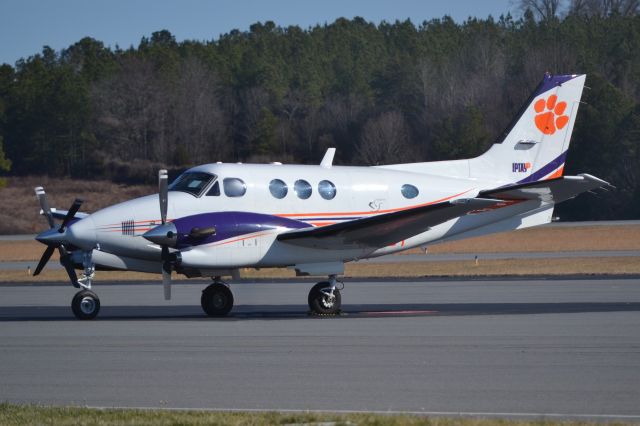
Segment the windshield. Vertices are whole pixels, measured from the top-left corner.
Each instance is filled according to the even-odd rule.
[[[169,187],[169,191],[180,191],[189,193],[197,197],[199,197],[208,186],[217,176],[203,172],[186,172],[179,176]]]

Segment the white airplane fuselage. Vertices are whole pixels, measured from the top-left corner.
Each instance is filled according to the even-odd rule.
[[[187,171],[208,173],[215,178],[197,195],[171,189],[168,194],[168,220],[214,212],[250,212],[294,220],[313,226],[323,226],[450,200],[474,198],[480,190],[497,187],[500,182],[435,176],[376,167],[324,167],[315,165],[245,164],[210,164],[196,167]],[[295,247],[276,241],[276,235],[284,230],[283,226],[235,235],[213,242],[182,249],[183,261],[194,268],[205,269],[231,269],[247,267],[276,267],[315,263],[342,262],[393,253],[465,233],[532,209],[532,202],[454,219],[413,237],[373,251],[365,248],[346,248],[342,250],[331,250]],[[141,236],[160,223],[158,195],[150,195],[105,208],[72,225],[69,232],[78,236],[75,243],[85,250],[93,249],[96,265],[124,269],[123,259],[128,261],[126,269],[160,273],[160,269],[154,263],[160,261],[160,248]],[[225,194],[223,181],[230,178],[241,179],[246,185],[246,194],[233,198]],[[283,198],[274,198],[269,189],[269,183],[277,178],[286,184],[288,191]],[[335,197],[326,200],[319,193],[318,186],[321,181],[328,181],[335,185]],[[304,180],[310,184],[312,194],[305,199],[299,197],[293,188],[297,180]],[[402,185],[411,185],[419,190],[415,198],[406,198],[401,191]],[[206,195],[217,182],[220,187],[219,195]],[[542,209],[548,217],[551,209]]]

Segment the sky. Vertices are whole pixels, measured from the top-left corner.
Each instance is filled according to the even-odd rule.
[[[0,0],[0,63],[14,64],[18,60],[41,52],[43,46],[47,45],[58,51],[69,46],[86,36],[102,41],[106,46],[126,48],[137,45],[143,36],[150,36],[152,32],[164,29],[168,30],[179,40],[213,40],[234,29],[247,30],[251,24],[270,20],[281,26],[297,25],[304,28],[319,24],[330,23],[339,17],[351,18],[359,16],[376,23],[383,21],[391,22],[410,18],[414,24],[448,15],[458,22],[462,22],[469,17],[485,18],[490,15],[497,19],[501,14],[514,11],[513,0],[278,0],[107,0]]]

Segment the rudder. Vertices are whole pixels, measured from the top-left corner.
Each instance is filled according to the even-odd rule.
[[[503,137],[481,156],[470,160],[470,175],[475,178],[496,179],[506,183],[522,183],[538,181],[562,176],[567,153],[585,81],[586,75],[553,75],[546,74],[523,108],[504,133]]]

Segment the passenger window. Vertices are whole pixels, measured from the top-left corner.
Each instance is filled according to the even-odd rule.
[[[279,179],[272,179],[269,185],[269,189],[273,197],[280,199],[284,198],[288,192],[288,188],[285,182]]]
[[[409,199],[415,198],[419,193],[419,192],[418,188],[413,185],[408,184],[404,184],[401,188],[402,195],[406,198]]]
[[[307,199],[311,196],[312,192],[312,189],[310,184],[305,180],[297,180],[294,184],[294,191],[300,199]]]
[[[208,192],[207,192],[206,196],[219,196],[220,194],[220,188],[219,183],[217,180]]]
[[[229,197],[239,197],[243,196],[246,192],[246,185],[244,181],[238,178],[225,178],[223,181],[223,186],[225,195]]]
[[[335,185],[331,182],[327,180],[323,180],[319,182],[318,187],[318,191],[322,197],[323,198],[327,200],[330,200],[334,198],[336,194],[336,189]]]

